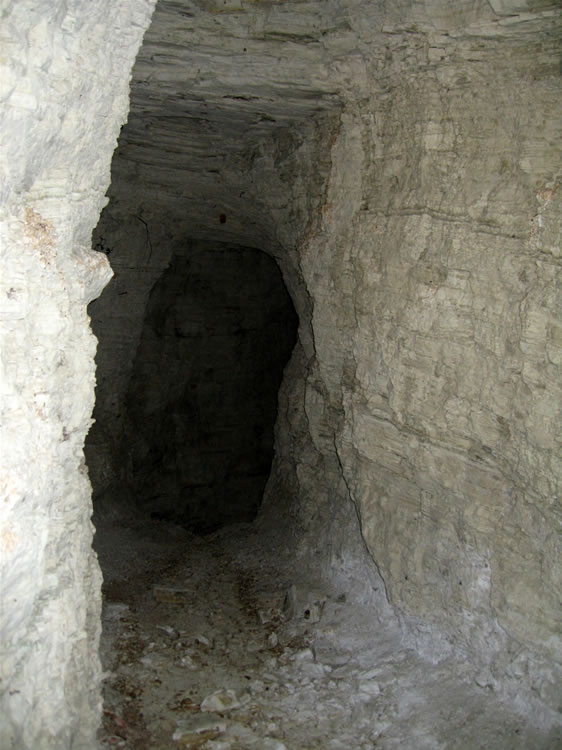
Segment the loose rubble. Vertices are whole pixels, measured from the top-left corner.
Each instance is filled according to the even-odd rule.
[[[276,570],[267,554],[267,546],[246,526],[203,539],[167,533],[165,524],[156,524],[150,544],[146,527],[136,541],[129,525],[127,550],[100,546],[100,558],[106,574],[102,659],[106,671],[104,724],[99,736],[102,746],[134,750],[170,750],[175,747],[226,750],[455,750],[484,747],[488,750],[524,750],[556,747],[557,738],[544,736],[501,703],[493,693],[467,681],[469,673],[463,665],[446,661],[431,665],[403,645],[398,630],[370,626],[368,615],[350,607],[344,592],[319,591],[294,571]]]

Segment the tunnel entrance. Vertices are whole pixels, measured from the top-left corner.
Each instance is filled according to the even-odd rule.
[[[126,400],[131,429],[130,482],[137,504],[149,510],[152,517],[170,519],[198,532],[210,531],[229,522],[252,520],[257,512],[269,473],[273,454],[273,431],[277,410],[277,394],[284,368],[296,340],[297,317],[277,266],[267,254],[254,249],[208,242],[187,242],[185,254],[177,254],[151,292]]]
[[[278,391],[284,367],[295,344],[298,313],[299,343],[288,383],[301,382],[315,354],[312,326],[312,296],[302,264],[302,247],[319,231],[332,160],[332,147],[341,126],[341,86],[325,70],[330,53],[320,45],[307,46],[311,53],[297,68],[280,66],[279,59],[291,58],[290,36],[301,43],[301,25],[268,5],[250,8],[198,6],[184,13],[176,5],[159,0],[132,71],[129,113],[112,160],[108,203],[92,236],[92,247],[108,255],[115,278],[89,308],[93,331],[98,340],[95,421],[84,447],[93,491],[95,519],[121,508],[182,524],[191,530],[208,531],[232,521],[248,521],[256,515],[271,466]],[[286,440],[276,451],[285,463],[279,465],[274,507],[293,519],[296,481]],[[276,30],[267,41],[245,24],[254,12]],[[334,29],[331,13],[313,21],[318,38]]]
[[[257,513],[270,470],[273,453],[273,430],[277,413],[277,394],[285,367],[296,340],[298,318],[276,262],[258,249],[204,240],[191,240],[177,245],[167,267],[161,274],[149,294],[127,385],[123,389],[121,408],[113,421],[102,405],[118,401],[117,393],[111,393],[114,380],[109,374],[118,368],[122,348],[101,345],[98,360],[100,408],[87,442],[95,500],[110,490],[113,504],[125,498],[130,507],[153,519],[171,521],[198,533],[210,532],[228,523],[252,521]],[[101,338],[112,323],[112,306],[106,304],[103,296],[91,309],[94,331],[98,323]],[[106,488],[108,460],[112,466],[113,482]],[[100,454],[105,457],[105,478],[99,462]]]

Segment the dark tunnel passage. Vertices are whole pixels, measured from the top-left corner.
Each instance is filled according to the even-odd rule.
[[[291,352],[295,351],[286,393],[301,386],[314,355],[312,296],[301,259],[302,248],[319,231],[331,164],[331,148],[341,125],[342,99],[330,76],[323,75],[325,53],[315,46],[312,58],[281,76],[277,59],[249,29],[238,27],[238,13],[196,7],[183,15],[176,4],[159,1],[132,72],[128,120],[121,130],[112,162],[107,204],[92,235],[92,247],[108,256],[115,277],[88,309],[97,340],[95,421],[86,439],[85,454],[92,487],[96,529],[100,530],[99,517],[122,512],[177,524],[192,532],[209,532],[225,524],[250,521],[256,516],[272,466],[278,393]],[[277,432],[288,438],[277,444],[270,488],[276,481],[273,504],[289,518],[298,517],[291,428],[285,423]],[[236,56],[222,49],[227,38],[242,48]],[[192,23],[201,29],[197,43],[187,32]],[[332,28],[331,18],[322,18],[319,29]],[[168,60],[161,72],[155,61],[162,55]],[[232,78],[234,61],[245,74]],[[286,50],[284,41],[276,41],[273,50]],[[255,95],[250,80],[258,70]]]
[[[296,336],[296,315],[275,262],[264,253],[252,249],[206,243],[187,243],[186,256],[176,255],[151,293],[126,401],[132,429],[130,480],[138,503],[149,508],[152,516],[176,521],[196,531],[208,531],[229,522],[251,520],[258,509],[270,469],[273,452],[273,430],[277,409],[277,391]]]
[[[103,487],[97,486],[96,451],[111,455],[119,487],[112,486],[113,503],[125,498],[133,509],[152,519],[174,522],[196,533],[210,532],[228,523],[252,521],[258,510],[271,466],[278,390],[296,338],[298,319],[276,262],[261,250],[207,240],[191,240],[179,245],[149,294],[136,351],[122,401],[119,432],[112,436],[112,424],[105,424],[103,411],[89,435],[87,446],[95,500],[103,494]],[[101,343],[98,363],[102,394],[100,404],[111,399],[112,380],[103,374],[111,364],[106,358],[123,356],[119,347],[113,352]],[[95,321],[95,302],[91,311]]]
[[[495,612],[510,622],[509,596],[519,598],[520,564],[500,534],[490,552],[487,522],[500,497],[513,499],[519,490],[489,463],[511,447],[506,417],[494,411],[521,391],[491,378],[494,399],[480,398],[481,371],[490,373],[490,341],[502,352],[504,343],[481,317],[491,297],[507,311],[521,292],[519,275],[509,293],[493,271],[513,266],[499,246],[484,255],[481,236],[489,237],[504,188],[470,169],[485,99],[472,99],[477,117],[469,116],[463,96],[434,76],[435,57],[428,58],[430,75],[415,79],[397,61],[416,67],[432,37],[403,45],[403,28],[364,47],[372,18],[332,3],[182,3],[160,0],[132,72],[130,110],[112,161],[109,200],[91,240],[94,247],[108,256],[115,278],[88,308],[98,345],[95,423],[87,437],[86,458],[94,495],[94,546],[103,576],[101,663],[109,677],[104,688],[106,743],[136,750],[181,746],[220,750],[373,750],[378,747],[466,749],[475,743],[498,750],[553,746],[522,732],[514,743],[514,719],[491,700],[489,662],[510,652]],[[506,145],[489,135],[482,165]],[[526,603],[519,613],[532,624],[536,617]],[[466,190],[456,175],[461,168],[472,181]],[[497,252],[505,266],[481,262]],[[477,355],[477,330],[487,347]],[[513,564],[512,581],[500,576]]]
[[[559,530],[561,486],[562,371],[560,101],[560,0],[98,0],[6,1],[2,7],[0,150],[0,644],[0,750],[172,750],[529,750],[562,749]]]

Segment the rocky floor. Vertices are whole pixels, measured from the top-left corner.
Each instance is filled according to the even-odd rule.
[[[99,522],[96,543],[105,578],[102,659],[106,671],[104,720],[100,735],[101,746],[136,750],[170,750],[174,748],[199,748],[206,750],[378,750],[470,749],[507,750],[562,747],[559,734],[548,736],[508,709],[487,689],[468,682],[465,667],[447,662],[429,664],[401,644],[398,631],[365,625],[370,619],[360,617],[345,592],[321,592],[302,571],[278,570],[267,546],[251,526],[237,527],[206,538],[193,537],[183,530],[161,522]]]

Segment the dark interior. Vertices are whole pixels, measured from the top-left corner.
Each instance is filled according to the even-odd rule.
[[[264,252],[255,249],[208,241],[185,241],[151,290],[124,401],[120,439],[113,444],[114,457],[126,458],[119,489],[113,486],[113,502],[126,497],[132,507],[155,519],[176,522],[197,533],[205,533],[231,522],[252,520],[258,510],[271,466],[279,384],[296,339],[297,317],[276,262]],[[102,417],[90,434],[89,444],[102,440],[108,431]],[[95,484],[96,475],[93,471],[94,497],[99,496]],[[103,388],[112,387],[106,378]]]

